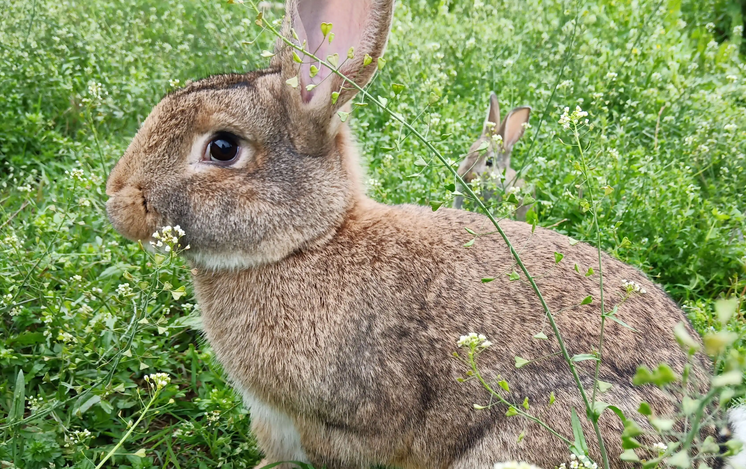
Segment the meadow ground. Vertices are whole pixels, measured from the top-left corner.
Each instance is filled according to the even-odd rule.
[[[251,70],[265,66],[273,38],[260,30],[246,5],[215,1],[135,0],[0,0],[0,468],[93,468],[119,443],[110,467],[251,468],[260,458],[249,430],[250,417],[230,388],[200,335],[200,319],[185,266],[176,258],[151,256],[115,233],[106,219],[104,185],[107,174],[153,105],[167,92],[208,74]],[[680,303],[701,333],[719,329],[713,302],[720,297],[738,298],[736,319],[725,326],[739,335],[735,350],[743,350],[746,279],[746,61],[741,6],[721,0],[599,0],[584,2],[553,0],[404,0],[399,2],[386,64],[368,90],[409,121],[456,167],[482,128],[489,92],[496,91],[504,110],[521,104],[534,107],[529,129],[513,153],[513,164],[528,183],[522,193],[536,199],[527,219],[593,244],[598,239],[591,214],[598,215],[603,250],[646,271]],[[454,178],[412,135],[382,110],[359,99],[350,120],[364,159],[369,195],[388,204],[451,205]],[[589,114],[580,121],[580,147],[562,117],[578,108]],[[515,207],[508,202],[489,204],[500,216],[510,216]],[[161,386],[144,377],[165,372],[171,380]],[[270,5],[266,18],[280,18],[283,9]],[[587,194],[600,194],[592,204]]]

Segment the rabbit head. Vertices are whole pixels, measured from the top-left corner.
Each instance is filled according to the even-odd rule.
[[[250,267],[276,261],[297,250],[327,239],[343,221],[346,212],[362,198],[359,170],[346,125],[338,113],[358,91],[326,66],[307,57],[301,65],[294,60],[294,49],[279,38],[269,69],[249,73],[213,76],[191,84],[164,97],[153,110],[110,175],[107,185],[107,212],[115,228],[128,239],[146,241],[162,225],[180,225],[186,232],[182,245],[191,247],[184,254],[198,266],[216,269]],[[339,71],[361,87],[370,81],[385,47],[393,13],[393,0],[364,0],[347,5],[347,0],[289,0],[283,29],[285,38],[328,61],[339,64]],[[333,23],[334,41],[319,27],[322,21]]]
[[[513,147],[522,136],[525,129],[524,124],[528,123],[531,111],[531,107],[518,107],[510,111],[506,118],[501,123],[499,103],[496,95],[492,93],[490,97],[490,102],[482,133],[471,147],[466,157],[459,166],[458,173],[467,184],[476,178],[493,177],[500,179],[504,179],[503,188],[507,188],[511,181],[508,173],[515,174],[510,165],[510,157]]]

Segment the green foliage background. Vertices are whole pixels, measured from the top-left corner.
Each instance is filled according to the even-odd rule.
[[[249,416],[225,382],[200,334],[198,309],[193,305],[187,270],[178,264],[158,267],[135,244],[125,242],[109,227],[104,210],[106,175],[154,104],[170,89],[209,74],[255,69],[267,64],[260,52],[273,46],[244,5],[202,1],[0,0],[0,460],[4,468],[93,467],[125,432],[143,406],[145,373],[166,372],[173,377],[157,413],[150,414],[115,457],[114,467],[252,467],[259,457],[248,429]],[[604,200],[600,214],[603,248],[654,277],[684,306],[700,332],[713,327],[712,299],[745,293],[746,92],[742,12],[738,4],[719,0],[600,0],[596,1],[526,0],[400,1],[384,68],[369,89],[420,128],[456,166],[480,132],[490,91],[498,93],[504,111],[519,104],[533,106],[532,124],[512,158],[538,202],[533,209],[540,223],[582,240],[595,239],[573,150],[562,141],[570,136],[557,122],[565,107],[580,106],[591,114],[587,136],[595,187],[613,189]],[[452,179],[420,144],[374,106],[356,105],[352,122],[367,169],[369,194],[385,203],[450,204]],[[23,416],[39,416],[11,426],[19,370],[24,370]],[[509,206],[493,206],[500,214],[509,215]],[[277,19],[282,10],[273,8],[266,15]]]

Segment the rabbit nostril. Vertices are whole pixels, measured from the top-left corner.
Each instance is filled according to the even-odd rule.
[[[488,158],[486,161],[486,166],[488,167],[492,167],[493,165],[493,158]]]

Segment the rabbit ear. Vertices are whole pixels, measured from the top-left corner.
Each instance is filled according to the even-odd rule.
[[[287,0],[286,8],[285,37],[320,59],[338,67],[339,71],[362,88],[368,83],[376,71],[379,59],[383,54],[389,33],[393,14],[394,0]],[[333,110],[340,108],[356,94],[357,90],[326,66],[297,51],[301,64],[293,57],[293,51],[278,38],[278,50],[282,51],[278,56],[283,77],[291,86],[296,85],[303,102],[313,108]]]
[[[490,96],[489,102],[489,106],[483,129],[483,135],[488,135],[493,134],[497,132],[501,121],[500,118],[500,109],[497,95],[493,91]]]
[[[530,107],[519,107],[512,110],[501,125],[499,133],[503,139],[503,144],[506,152],[511,151],[516,142],[521,138],[525,130],[524,124],[527,124],[529,120],[531,109]]]

